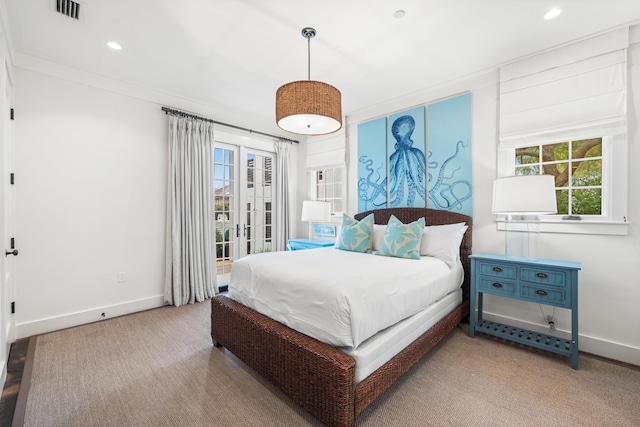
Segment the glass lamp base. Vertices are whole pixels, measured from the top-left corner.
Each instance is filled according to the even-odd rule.
[[[539,220],[509,220],[506,222],[505,245],[505,252],[507,256],[513,257],[534,259],[538,259]]]

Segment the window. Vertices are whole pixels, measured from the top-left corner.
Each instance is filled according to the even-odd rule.
[[[317,200],[326,201],[331,203],[331,209],[332,215],[340,214],[343,210],[343,186],[344,182],[343,173],[343,166],[335,167],[318,170],[310,172],[312,178],[311,182],[313,187],[311,196]]]
[[[583,234],[628,235],[628,209],[627,205],[629,188],[628,175],[628,142],[626,134],[564,141],[559,142],[534,144],[498,150],[498,177],[540,173],[553,175],[556,179],[556,192],[558,215],[541,215],[540,232]],[[498,230],[504,230],[505,224],[503,216],[496,216]]]
[[[515,175],[549,174],[555,177],[557,207],[559,215],[588,216],[602,216],[606,208],[603,204],[605,188],[603,182],[605,178],[603,172],[603,138],[592,138],[588,139],[516,148],[515,153]]]

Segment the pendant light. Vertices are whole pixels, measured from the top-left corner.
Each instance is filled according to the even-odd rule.
[[[302,30],[303,37],[307,38],[308,46],[308,79],[289,83],[282,86],[276,92],[276,123],[282,129],[292,133],[308,135],[322,135],[338,131],[342,126],[341,95],[340,91],[331,85],[318,81],[310,80],[310,39],[316,36],[315,29],[308,27]]]

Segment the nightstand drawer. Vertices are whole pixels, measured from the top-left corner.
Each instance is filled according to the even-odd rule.
[[[516,290],[516,284],[513,282],[504,281],[493,278],[480,276],[479,281],[478,291],[498,295],[515,296]]]
[[[521,299],[551,305],[570,308],[570,301],[568,301],[568,294],[564,288],[558,288],[542,286],[538,286],[522,283],[521,282],[520,291],[520,295]]]
[[[479,274],[495,277],[503,278],[516,279],[517,275],[517,269],[514,265],[491,262],[487,262],[479,261],[478,264]]]
[[[549,269],[541,268],[522,267],[520,273],[520,279],[527,282],[558,286],[566,286],[567,282],[566,271],[561,271]]]

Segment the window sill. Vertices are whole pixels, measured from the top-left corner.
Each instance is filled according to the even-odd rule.
[[[578,220],[564,220],[552,221],[548,220],[539,222],[539,232],[544,233],[588,234],[597,235],[628,235],[628,230],[629,222],[619,221],[600,221]],[[506,231],[506,221],[503,219],[496,219],[496,227],[498,231]]]

